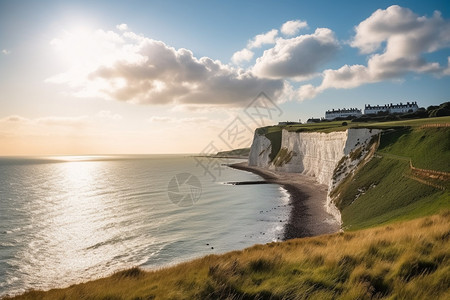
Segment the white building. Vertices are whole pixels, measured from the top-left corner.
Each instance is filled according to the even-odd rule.
[[[321,122],[323,119],[322,117],[322,119],[318,118],[312,118],[314,117],[310,118],[309,118],[306,123],[308,124],[317,123]]]
[[[362,114],[361,109],[353,108],[347,109],[343,108],[345,109],[340,109],[334,110],[336,109],[326,111],[325,114],[325,119],[330,120],[332,120],[336,118],[345,118],[353,116],[356,117],[360,117]]]
[[[400,102],[400,104],[392,104],[392,103],[380,106],[380,105],[373,106],[369,105],[371,104],[365,105],[364,114],[377,114],[378,112],[399,113],[404,113],[413,112],[417,111],[419,107],[418,108],[417,102],[408,102],[404,104]]]

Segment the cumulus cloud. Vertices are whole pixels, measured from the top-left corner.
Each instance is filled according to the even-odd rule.
[[[410,9],[401,7],[397,5],[393,5],[384,10],[380,9],[376,11],[368,18],[362,22],[355,28],[356,34],[351,43],[353,47],[359,48],[361,52],[366,54],[374,52],[380,48],[383,42],[388,41],[388,50],[402,54],[410,54],[415,55],[422,52],[432,52],[448,45],[450,39],[449,26],[449,22],[442,19],[441,13],[437,11],[429,18],[415,14]]]
[[[52,40],[52,44],[71,66],[65,72],[52,76],[46,82],[68,85],[73,94],[80,97],[100,97],[141,104],[177,104],[183,107],[244,106],[263,90],[270,98],[281,100],[290,99],[294,96],[303,99],[315,97],[318,93],[331,88],[354,88],[363,84],[400,78],[408,73],[431,74],[437,76],[450,76],[450,64],[430,60],[426,54],[450,47],[450,22],[436,12],[430,17],[417,15],[409,9],[394,5],[384,9],[379,9],[355,27],[355,33],[348,45],[359,50],[362,55],[367,55],[367,64],[345,65],[336,69],[323,70],[323,65],[331,59],[341,47],[332,29],[318,28],[313,33],[296,36],[299,30],[307,27],[306,21],[294,20],[285,22],[279,31],[285,36],[280,38],[277,28],[258,35],[248,41],[247,47],[233,54],[231,61],[236,65],[226,64],[208,57],[197,57],[188,49],[171,47],[163,42],[130,32],[126,24],[117,25],[117,31],[98,30],[93,33],[78,36],[71,34]],[[319,85],[306,84],[295,91],[289,82],[309,79],[319,75],[323,78]],[[254,49],[271,44],[249,69],[242,69],[238,65],[254,59]]]
[[[443,71],[444,75],[450,75],[450,57],[448,57],[448,62],[447,67],[444,71],[444,73]]]
[[[118,25],[115,27],[121,31],[125,31],[129,29],[127,24],[126,24],[123,23]]]
[[[285,35],[292,36],[297,34],[299,30],[303,28],[307,28],[308,26],[306,21],[296,20],[291,20],[284,23],[281,28],[281,32]]]
[[[266,33],[257,35],[251,40],[248,43],[247,48],[251,49],[254,48],[258,48],[265,44],[274,44],[277,36],[278,34],[278,30],[276,29],[272,29]]]
[[[190,50],[182,48],[176,49],[167,45],[161,41],[151,39],[129,32],[120,34],[101,31],[102,35],[96,32],[96,39],[91,41],[101,48],[96,50],[97,56],[90,53],[87,60],[73,59],[77,64],[65,73],[55,75],[46,81],[50,82],[69,85],[73,90],[74,94],[81,97],[101,97],[140,104],[229,105],[241,106],[246,104],[263,90],[274,99],[282,94],[285,87],[285,81],[257,77],[250,71],[232,67],[207,57],[197,58]],[[64,49],[69,47],[63,47],[67,41],[63,38],[58,40],[55,44]],[[78,53],[72,53],[73,57]]]
[[[355,27],[356,34],[349,45],[359,49],[361,53],[370,55],[366,66],[362,65],[345,65],[335,70],[325,70],[322,75],[323,79],[322,84],[316,87],[309,86],[302,91],[307,90],[311,93],[302,93],[303,97],[313,96],[329,88],[353,88],[363,84],[398,78],[410,72],[417,73],[427,73],[439,76],[448,75],[448,66],[442,66],[437,62],[428,62],[423,54],[434,52],[441,49],[450,47],[450,22],[443,19],[439,12],[435,12],[432,17],[419,16],[407,8],[394,5],[384,10],[379,9],[368,18]]]
[[[319,89],[314,86],[311,84],[305,84],[307,85],[302,85],[297,91],[297,98],[300,100],[309,99],[313,98],[319,93],[320,93]]]
[[[253,68],[254,73],[260,76],[270,78],[285,78],[287,77],[300,80],[307,78],[316,73],[319,66],[333,57],[339,48],[339,44],[332,30],[325,28],[317,28],[313,34],[306,35],[302,35],[289,39],[278,39],[274,47],[265,51],[262,57],[258,58]]]
[[[249,61],[253,58],[254,54],[251,50],[245,48],[241,50],[234,53],[231,59],[233,63],[237,64],[238,65],[244,62],[248,62]]]

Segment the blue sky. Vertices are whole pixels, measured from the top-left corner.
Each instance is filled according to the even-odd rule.
[[[262,90],[280,105],[283,114],[266,121],[297,120],[323,116],[326,109],[405,101],[417,101],[421,107],[448,101],[449,81],[448,58],[450,54],[449,10],[443,1],[127,1],[0,1],[0,141],[3,145],[0,155],[110,153],[159,153],[198,152],[235,118],[242,115],[243,109]],[[176,65],[162,59],[176,53]],[[195,131],[194,135],[180,137],[180,130]],[[287,21],[293,21],[291,29],[282,27]],[[243,50],[247,56],[240,55],[234,53]],[[247,124],[253,129],[256,124]]]

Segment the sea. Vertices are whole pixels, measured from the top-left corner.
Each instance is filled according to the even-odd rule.
[[[206,255],[222,253],[282,239],[284,228],[290,214],[289,195],[281,186],[274,184],[239,184],[235,183],[262,181],[260,177],[251,173],[230,168],[229,164],[244,161],[237,159],[195,157],[188,155],[132,155],[128,156],[62,156],[40,157],[0,157],[0,296],[19,294],[31,289],[43,290],[64,287],[110,275],[117,271],[137,266],[146,269],[158,269]]]

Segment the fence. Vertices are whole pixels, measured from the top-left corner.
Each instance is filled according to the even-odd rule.
[[[404,176],[413,180],[417,181],[421,183],[438,189],[445,190],[446,188],[444,186],[433,183],[420,178],[415,176],[405,174],[402,176]]]
[[[450,127],[450,123],[438,123],[434,124],[425,124],[419,127],[422,128],[428,128],[445,127]]]
[[[420,173],[428,177],[433,178],[439,177],[440,180],[444,180],[445,181],[450,179],[450,173],[441,171],[432,170],[426,169],[422,169],[414,167],[411,160],[410,161],[410,169],[414,172]],[[433,177],[433,175],[435,176],[437,177]]]
[[[431,179],[435,179],[446,182],[450,180],[450,173],[446,172],[426,169],[422,169],[414,167],[411,160],[410,161],[410,168],[412,172],[412,176],[406,175],[406,177],[407,177],[420,182],[427,185],[443,190],[447,189],[446,188],[445,186],[430,182],[424,179],[419,178],[418,176],[422,177],[426,177]]]

